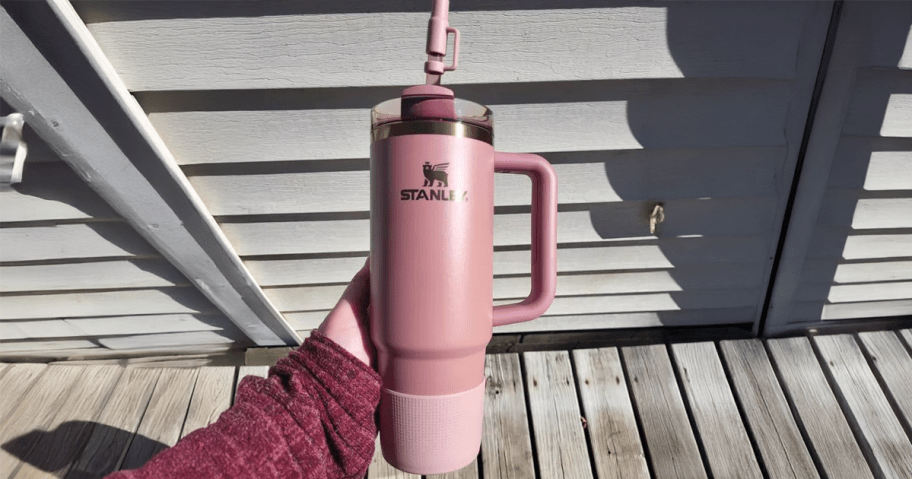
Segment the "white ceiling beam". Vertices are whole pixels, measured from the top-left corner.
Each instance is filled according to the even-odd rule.
[[[74,170],[258,346],[300,344],[301,339],[270,302],[244,265],[148,120],[67,0],[49,0],[45,2],[6,2],[0,9],[0,42],[4,46],[0,60],[0,93]]]

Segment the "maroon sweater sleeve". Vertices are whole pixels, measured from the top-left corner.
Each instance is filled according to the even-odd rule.
[[[255,478],[310,479],[363,478],[372,458],[377,429],[375,414],[380,394],[380,377],[376,372],[316,330],[300,348],[281,360],[271,369],[267,378],[247,377],[241,381],[234,406],[223,413],[215,423],[188,435],[173,447],[155,456],[140,469],[111,474],[108,479],[197,478]]]

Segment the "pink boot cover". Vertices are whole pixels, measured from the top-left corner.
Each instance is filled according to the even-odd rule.
[[[404,394],[382,388],[380,405],[380,424],[381,445],[384,457],[389,464],[403,471],[415,474],[440,474],[458,470],[472,462],[480,452],[485,384],[484,378],[477,387],[460,393],[437,396],[420,396]]]

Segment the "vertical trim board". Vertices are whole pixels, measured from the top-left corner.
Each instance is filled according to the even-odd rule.
[[[62,158],[66,161],[155,247],[179,269],[258,345],[299,344],[300,339],[262,293],[194,191],[142,111],[105,58],[67,0],[49,0],[49,4],[28,2],[2,8],[2,38],[6,51],[0,60],[4,74],[0,86],[4,98],[19,111],[27,112],[26,120],[41,136],[51,142]],[[59,72],[80,72],[79,76],[61,77]],[[27,28],[40,23],[42,28]]]

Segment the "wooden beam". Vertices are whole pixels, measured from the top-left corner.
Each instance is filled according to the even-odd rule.
[[[175,162],[173,157],[67,0],[49,0],[47,4],[35,2],[5,3],[2,9],[3,77],[0,81],[0,92],[7,102],[25,115],[27,121],[85,181],[176,267],[257,345],[298,344],[301,340],[263,293]]]

